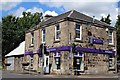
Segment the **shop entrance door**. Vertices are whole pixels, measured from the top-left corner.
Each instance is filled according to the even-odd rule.
[[[44,73],[46,74],[50,73],[49,70],[49,56],[46,56],[45,54],[44,59]]]

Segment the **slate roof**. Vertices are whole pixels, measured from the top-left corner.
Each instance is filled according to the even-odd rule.
[[[79,20],[82,21],[89,22],[93,22],[93,17],[88,16],[75,10],[71,10],[69,11],[64,13],[57,16],[55,16],[45,21],[39,23],[41,24],[38,24],[38,27],[40,25],[41,28],[42,26],[50,24],[58,21],[66,18]],[[106,23],[98,20],[96,19],[94,19],[94,24],[102,25],[102,26],[114,28],[115,27],[113,27]],[[35,26],[34,28],[36,28]]]
[[[75,10],[70,10],[72,11],[69,11],[60,15],[53,17],[42,23],[41,26],[44,25],[46,25],[53,22],[61,20],[66,18],[70,18],[84,21],[91,22],[93,21],[93,18],[84,14],[79,12]],[[95,24],[99,24],[105,26],[107,26],[110,27],[108,26],[113,27],[111,26],[110,25],[106,23],[95,19],[94,22]]]

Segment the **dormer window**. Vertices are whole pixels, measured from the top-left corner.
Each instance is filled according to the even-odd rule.
[[[60,38],[60,27],[58,23],[55,27],[55,40],[59,40]]]
[[[42,43],[45,43],[46,32],[45,29],[42,29]]]
[[[109,44],[113,44],[113,30],[109,30],[108,33],[109,39],[108,40]]]
[[[81,40],[82,38],[81,39],[82,30],[81,32],[82,29],[80,25],[81,24],[76,23],[75,31],[76,39],[77,40]]]

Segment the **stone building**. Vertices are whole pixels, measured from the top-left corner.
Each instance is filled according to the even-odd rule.
[[[31,29],[27,31],[26,30],[25,39],[25,52],[24,61],[30,65],[26,66],[25,65],[25,69],[42,73],[57,74],[73,74],[76,72],[83,74],[94,74],[107,73],[111,73],[116,72],[116,29],[113,27],[105,23],[88,16],[78,12],[74,10],[72,10],[54,17],[50,16],[46,16],[46,19],[38,25]],[[47,51],[43,51],[45,50],[40,47],[41,44],[43,44],[47,47]]]
[[[5,56],[5,70],[15,71],[18,72],[22,72],[23,68],[22,62],[23,62],[24,55],[25,49],[25,41],[21,42],[19,46],[12,51],[6,55]]]

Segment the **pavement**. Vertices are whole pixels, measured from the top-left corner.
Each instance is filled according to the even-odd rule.
[[[2,78],[110,78],[108,79],[112,78],[117,79],[115,78],[119,79],[118,78],[120,79],[120,73],[118,74],[109,74],[103,75],[105,74],[96,75],[98,74],[94,75],[87,75],[85,74],[77,76],[73,75],[75,76],[69,75],[49,75],[51,74],[45,75],[35,74],[21,73],[17,73],[9,71],[2,71]]]

